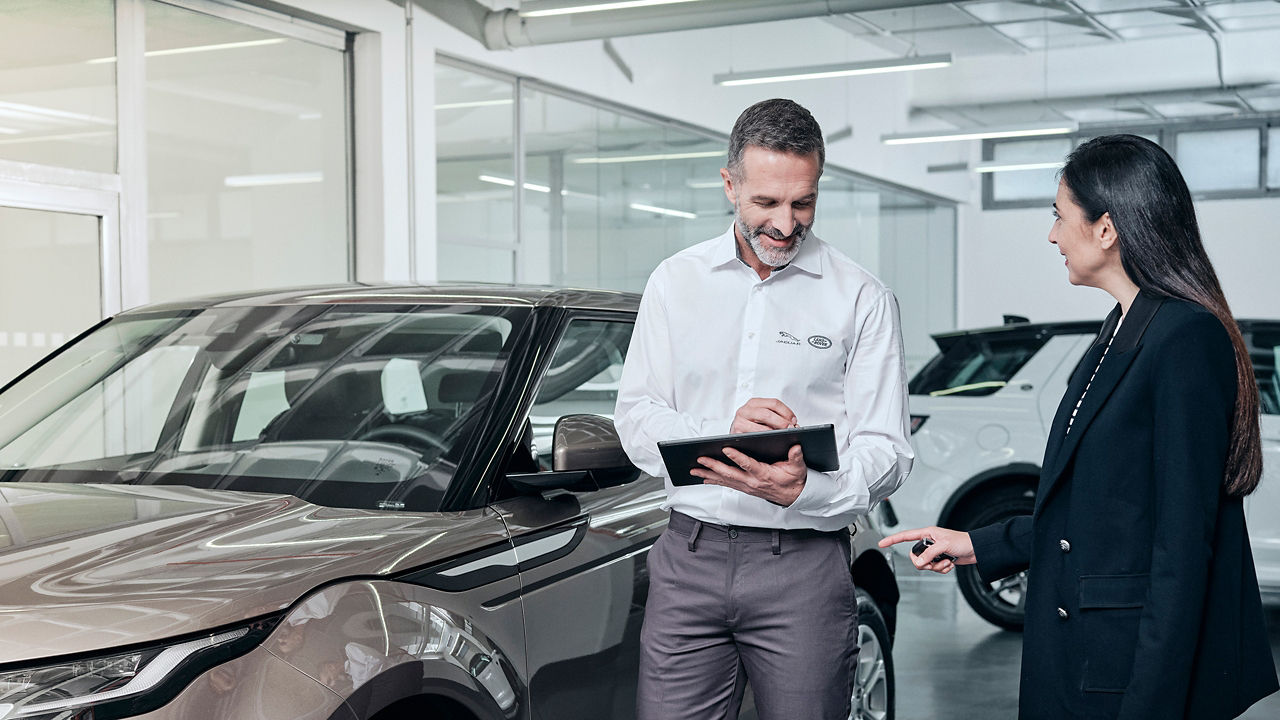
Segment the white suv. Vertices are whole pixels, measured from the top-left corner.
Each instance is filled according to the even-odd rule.
[[[917,453],[912,475],[883,511],[901,527],[940,526],[966,530],[1032,511],[1048,430],[1071,374],[1100,329],[1100,322],[1028,323],[1025,318],[1006,316],[1005,326],[934,335],[940,351],[910,381],[913,444]],[[1257,491],[1246,499],[1245,505],[1259,581],[1265,600],[1280,603],[1280,379],[1277,368],[1280,355],[1280,321],[1239,320],[1255,369],[1261,395],[1264,478]],[[971,566],[957,568],[957,577],[966,600],[985,619],[1006,629],[1021,630],[1026,584],[1025,572],[991,584],[983,583]]]

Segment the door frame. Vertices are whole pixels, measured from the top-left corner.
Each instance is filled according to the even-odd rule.
[[[0,207],[6,207],[93,216],[99,219],[98,249],[100,288],[100,316],[106,317],[120,312],[124,306],[121,228],[121,197],[119,176],[107,174],[65,169],[20,162],[0,161]]]

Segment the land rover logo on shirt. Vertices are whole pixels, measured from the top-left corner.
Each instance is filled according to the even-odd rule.
[[[808,338],[808,342],[812,347],[820,349],[826,349],[832,347],[832,341],[827,337],[819,335],[813,335]]]
[[[779,331],[779,337],[777,341],[778,343],[792,345],[799,345],[800,342],[799,338],[785,331]]]

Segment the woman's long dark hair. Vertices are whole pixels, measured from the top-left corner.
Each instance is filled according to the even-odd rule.
[[[1095,222],[1108,212],[1117,231],[1122,267],[1141,290],[1197,303],[1212,312],[1228,331],[1236,352],[1237,390],[1228,456],[1223,481],[1229,495],[1243,496],[1252,492],[1259,482],[1262,466],[1259,420],[1259,396],[1247,347],[1230,310],[1213,267],[1203,247],[1190,192],[1172,157],[1157,144],[1132,134],[1096,137],[1080,145],[1069,156],[1060,176],[1090,222]]]

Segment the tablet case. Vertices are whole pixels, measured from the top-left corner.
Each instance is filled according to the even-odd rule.
[[[812,469],[825,472],[840,469],[832,423],[812,426],[748,433],[739,433],[682,440],[658,442],[658,447],[672,483],[678,486],[703,484],[703,479],[688,474],[690,470],[701,467],[696,458],[707,456],[734,465],[721,451],[726,447],[732,447],[761,462],[774,463],[785,460],[791,447],[797,443],[801,446],[806,465]]]

